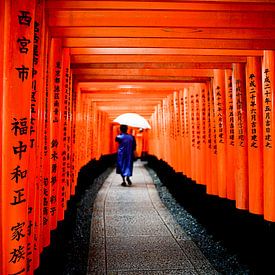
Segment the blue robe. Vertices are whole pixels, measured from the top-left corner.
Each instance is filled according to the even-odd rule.
[[[117,161],[116,172],[117,174],[121,174],[124,178],[126,176],[128,177],[132,176],[133,168],[133,161],[134,151],[136,148],[136,143],[135,138],[131,135],[126,133],[121,133],[121,134],[117,136],[115,140],[119,143],[119,145],[117,155]]]

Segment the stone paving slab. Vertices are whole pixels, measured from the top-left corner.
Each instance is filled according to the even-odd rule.
[[[119,175],[115,174],[115,169],[109,176],[100,190],[93,206],[93,213],[91,229],[90,249],[87,274],[127,274],[131,275],[140,274],[208,274],[218,274],[192,240],[175,221],[172,216],[160,200],[158,193],[148,172],[143,166],[142,162],[136,161],[134,169],[134,174],[132,178],[133,185],[125,187],[120,185],[121,179]]]

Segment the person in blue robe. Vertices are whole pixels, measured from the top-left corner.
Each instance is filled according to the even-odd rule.
[[[121,133],[120,134],[116,136],[115,141],[119,143],[117,154],[117,158],[116,173],[121,175],[123,180],[121,184],[122,186],[126,186],[126,181],[130,185],[132,184],[130,177],[132,176],[133,170],[134,151],[136,150],[136,141],[134,137],[130,134],[127,133],[128,129],[128,125],[121,125],[120,128]]]

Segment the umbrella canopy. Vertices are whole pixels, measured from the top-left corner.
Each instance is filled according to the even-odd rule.
[[[146,129],[151,129],[151,127],[146,119],[140,115],[136,113],[127,113],[120,115],[113,120],[115,122],[133,127],[136,127]]]

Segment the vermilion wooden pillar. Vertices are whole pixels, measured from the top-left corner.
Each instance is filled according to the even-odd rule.
[[[148,154],[148,147],[149,133],[147,129],[145,130],[144,131],[142,137],[143,138],[142,141],[142,151],[144,154]]]
[[[60,160],[59,164],[60,166],[58,171],[59,183],[57,194],[57,220],[64,220],[64,213],[66,209],[67,203],[71,193],[71,185],[70,181],[71,181],[69,165],[70,161],[70,149],[71,151],[70,136],[71,136],[70,129],[71,121],[69,120],[70,112],[70,70],[69,68],[70,64],[69,49],[63,49],[61,59],[61,72],[60,95],[60,100],[59,133]]]
[[[75,172],[74,180],[77,181],[77,170],[78,172],[81,166],[80,161],[80,155],[81,147],[80,139],[81,135],[79,136],[80,131],[83,125],[82,124],[81,103],[82,105],[81,98],[81,93],[79,85],[76,83],[74,88],[75,92],[76,103],[75,104],[75,135],[74,133],[75,146],[76,150],[74,152],[74,163],[76,174]]]
[[[163,143],[164,145],[161,149],[160,147],[161,151],[162,158],[168,160],[170,155],[170,151],[169,150],[168,145],[170,141],[170,133],[168,125],[168,110],[167,99],[164,99],[162,103],[162,117],[163,133],[166,133],[166,139],[163,138]]]
[[[184,91],[184,124],[185,130],[184,141],[185,147],[184,145],[185,155],[186,165],[185,170],[186,168],[185,175],[190,178],[191,178],[191,144],[190,140],[191,135],[190,126],[190,98],[189,89],[185,88]]]
[[[274,163],[275,157],[274,153],[275,143],[275,127],[274,125],[275,121],[274,112],[275,95],[274,97],[275,89],[275,55],[274,51],[264,51],[263,63],[262,68],[262,82],[263,87],[262,91],[263,103],[263,142],[264,164],[264,218],[270,221],[275,221],[275,180]]]
[[[72,171],[74,149],[75,149],[72,136],[72,131],[74,120],[73,100],[74,100],[72,81],[72,72],[70,68],[71,59],[70,58],[70,49],[63,49],[64,70],[63,73],[65,85],[64,112],[64,117],[66,122],[64,124],[64,134],[66,130],[66,177],[65,175],[66,183],[67,187],[68,185],[69,190],[68,194],[67,199],[70,199],[71,195],[74,195],[75,193],[76,182],[74,180],[74,171]],[[65,205],[65,211],[67,208],[67,202]],[[64,142],[65,140],[63,136]]]
[[[175,154],[173,149],[172,149],[175,143],[174,142],[174,130],[172,109],[173,105],[173,99],[172,94],[167,97],[167,105],[168,111],[166,114],[167,118],[166,123],[167,121],[167,126],[169,133],[169,139],[167,144],[168,158],[168,164],[173,167],[174,167],[174,156]]]
[[[40,239],[40,228],[41,210],[40,206],[41,194],[41,168],[43,156],[43,132],[42,124],[44,119],[42,115],[43,111],[44,83],[44,30],[45,26],[44,21],[44,1],[36,0],[34,24],[34,33],[33,40],[34,46],[33,57],[32,80],[32,89],[30,94],[31,102],[30,111],[31,109],[30,140],[30,154],[29,167],[28,202],[28,224],[27,239],[28,243],[27,264],[27,274],[33,274],[34,270],[39,266],[39,261],[40,255],[39,251]]]
[[[208,84],[210,84],[209,92],[210,96],[210,106],[209,104],[210,112],[210,117],[211,137],[211,175],[212,173],[211,180],[211,185],[210,194],[217,195],[218,195],[218,172],[217,151],[217,132],[215,111],[214,104],[214,94],[213,81],[212,81]]]
[[[1,69],[4,75],[4,86],[1,86],[1,100],[3,108],[1,115],[3,120],[1,126],[2,127],[1,134],[3,138],[1,141],[3,166],[1,168],[1,208],[2,244],[0,252],[2,260],[2,269],[0,273],[4,275],[11,274],[23,274],[27,272],[27,260],[26,256],[28,252],[27,238],[28,222],[28,183],[30,143],[30,133],[31,121],[30,116],[32,77],[33,49],[34,21],[34,13],[35,1],[30,0],[24,1],[11,1],[7,0],[1,12],[4,17],[4,39],[1,43],[5,42],[4,49],[4,68]]]
[[[58,196],[59,189],[61,184],[60,171],[62,163],[61,160],[61,152],[62,148],[61,139],[61,126],[62,98],[62,55],[61,40],[54,38],[51,41],[50,57],[49,70],[49,89],[50,121],[50,184],[51,191],[50,200],[50,217],[51,231],[57,227],[57,218]]]
[[[200,85],[201,89],[201,95],[200,106],[201,114],[200,118],[201,118],[200,122],[201,126],[201,160],[199,169],[201,169],[201,183],[205,185],[207,180],[206,169],[208,159],[206,150],[207,148],[207,114],[206,110],[207,98],[206,84],[202,84]]]
[[[246,76],[246,89],[247,111],[247,126],[248,148],[248,155],[249,199],[249,211],[256,214],[263,214],[263,139],[262,116],[262,88],[261,65],[261,57],[247,57]]]
[[[160,157],[161,159],[161,153],[160,142],[162,142],[163,127],[162,118],[162,108],[161,104],[158,104],[157,107],[157,119],[156,123],[158,128],[156,130],[155,135],[155,139],[157,139],[155,145],[154,145],[157,149],[159,159]],[[158,139],[158,143],[157,141]]]
[[[46,29],[45,38],[45,53],[44,60],[45,80],[43,98],[42,122],[43,136],[43,153],[41,171],[42,169],[41,178],[42,176],[40,205],[41,211],[41,225],[40,252],[42,252],[42,249],[50,244],[50,199],[51,195],[50,180],[50,103],[49,74],[50,45],[49,33]]]
[[[246,104],[245,65],[237,63],[239,64],[233,64],[232,82],[233,94],[234,123],[234,127],[235,157],[235,177],[236,199],[236,207],[240,209],[248,209],[248,200],[249,196],[248,191],[248,159],[247,136],[247,119]]]
[[[227,194],[227,162],[226,155],[227,157],[226,145],[227,147],[226,126],[226,116],[225,93],[225,79],[224,70],[215,69],[214,72],[213,90],[214,100],[215,122],[216,133],[217,151],[217,171],[218,191],[218,195],[221,197],[226,198]]]
[[[70,172],[71,176],[70,177],[73,185],[72,189],[72,193],[74,196],[75,192],[75,188],[77,183],[77,179],[76,179],[78,172],[78,170],[76,170],[76,135],[75,137],[76,131],[76,92],[75,85],[73,85],[72,80],[72,73],[71,76],[70,84],[71,94],[71,110],[70,119],[69,119],[71,122],[71,155]]]
[[[99,120],[96,103],[93,102],[89,102],[88,108],[87,119],[88,120],[86,120],[88,124],[87,127],[89,130],[90,134],[87,138],[86,141],[88,145],[89,143],[93,151],[87,152],[87,160],[93,159],[97,159],[97,146],[99,137],[97,131],[97,121]],[[89,121],[91,118],[92,123],[89,123]],[[89,145],[86,146],[89,148]]]
[[[79,148],[78,152],[79,156],[79,170],[83,165],[84,167],[86,159],[87,153],[87,149],[92,150],[92,148],[87,148],[86,140],[87,136],[88,135],[84,131],[88,132],[87,126],[87,122],[88,104],[86,100],[83,100],[87,97],[81,93],[80,110],[80,111],[79,115],[81,119],[78,123],[79,123],[79,128],[77,133],[77,137],[79,140]]]
[[[232,71],[231,69],[227,69],[226,71],[225,69],[225,85],[226,107],[226,124],[227,146],[226,148],[227,156],[227,198],[233,200],[235,200],[235,176],[234,178],[235,172],[235,160],[234,162],[235,156],[235,137],[234,130],[235,132],[234,121],[234,111],[233,104],[232,81]]]
[[[111,152],[111,122],[107,113],[105,111],[104,113],[104,122],[102,125],[103,132],[102,143],[103,143],[102,148],[102,153],[103,155],[110,154]],[[143,135],[142,136],[142,151],[147,152],[148,152],[148,136],[147,131],[144,131]],[[146,135],[146,140],[144,140],[145,138]]]
[[[200,184],[202,183],[202,175],[201,170],[202,172],[201,166],[203,165],[202,162],[201,137],[201,90],[201,86],[202,85],[198,84],[194,85],[195,107],[195,152],[196,156],[195,169],[195,174],[196,182]]]
[[[0,41],[3,41],[0,45],[0,61],[1,59],[0,68],[0,110],[1,114],[3,113],[3,99],[4,91],[3,93],[4,87],[3,78],[4,64],[7,64],[6,63],[4,59],[4,48],[6,44],[7,46],[7,40],[5,29],[5,12],[6,10],[5,5],[5,1],[1,1],[0,4]],[[2,153],[4,148],[2,148],[3,144],[2,135],[3,130],[2,127],[3,123],[3,119],[2,115],[0,117],[0,155],[2,156]],[[3,227],[3,222],[2,224],[4,214],[1,210],[0,212],[0,246],[2,249],[3,245],[2,237]],[[2,273],[3,269],[3,253],[1,248],[0,253],[0,270]],[[3,198],[3,191],[1,187],[0,190],[0,205],[3,205],[2,196]],[[0,163],[1,171],[3,171],[3,168],[2,157],[0,159]],[[0,186],[4,185],[3,184],[3,180],[1,176],[0,178]]]
[[[40,252],[43,248],[41,245],[43,239],[41,234],[43,229],[43,217],[42,206],[41,202],[43,199],[43,179],[42,175],[43,171],[44,149],[43,145],[44,143],[44,127],[43,127],[45,119],[44,115],[45,107],[45,86],[46,56],[46,40],[45,5],[45,1],[36,0],[35,16],[34,41],[34,52],[33,63],[37,70],[36,78],[37,82],[33,82],[33,88],[36,88],[37,100],[37,124],[36,143],[37,147],[36,158],[37,156],[36,165],[37,169],[36,176],[36,187],[35,210],[35,221],[33,225],[33,232],[34,230],[33,239],[33,268],[34,270],[39,267],[40,261]]]
[[[173,102],[174,120],[174,133],[175,147],[173,148],[177,149],[175,151],[175,158],[176,156],[175,163],[175,168],[178,173],[181,170],[180,165],[180,159],[182,151],[181,149],[180,136],[179,137],[180,132],[179,111],[179,94],[178,92],[174,92],[173,95]]]
[[[216,174],[214,169],[214,173],[212,173],[212,165],[214,168],[214,164],[212,162],[212,138],[211,117],[211,87],[210,83],[205,84],[206,93],[205,91],[206,97],[206,102],[205,106],[206,110],[206,152],[207,156],[206,169],[206,190],[208,194],[212,194],[212,181]]]
[[[164,101],[163,118],[165,123],[165,127],[167,130],[168,136],[167,134],[167,139],[165,149],[165,159],[167,159],[167,163],[171,166],[172,152],[171,148],[172,138],[171,121],[171,116],[170,103],[171,95],[169,95]]]
[[[190,162],[191,162],[190,167],[191,177],[195,182],[196,178],[196,108],[195,110],[196,106],[195,104],[196,100],[195,90],[193,86],[189,89],[189,114],[188,113],[189,117],[190,125],[189,123],[190,139],[190,157],[191,155]]]
[[[96,145],[98,137],[97,136],[95,132],[96,132],[96,121],[97,119],[96,108],[95,104],[90,101],[87,104],[86,116],[85,120],[86,124],[85,124],[87,131],[86,136],[85,145],[87,149],[86,154],[86,158],[85,162],[90,159],[95,159],[96,157]],[[87,134],[88,132],[88,136]]]
[[[186,175],[186,159],[185,140],[185,133],[184,116],[185,118],[184,109],[184,94],[183,90],[180,90],[179,93],[179,129],[180,133],[179,134],[181,151],[180,162],[180,168],[181,172]]]
[[[166,159],[169,165],[170,159],[170,150],[169,146],[171,138],[170,137],[170,130],[169,123],[170,115],[168,103],[168,98],[167,98],[163,100],[162,117],[163,125],[163,137],[164,145],[165,145],[162,151],[163,159]],[[164,133],[166,133],[166,139],[164,138],[165,134]]]
[[[96,158],[98,160],[100,157],[102,150],[102,146],[103,140],[102,142],[103,131],[102,126],[104,122],[103,117],[103,113],[99,111],[97,113],[98,120],[97,121],[97,129],[96,133],[98,134],[98,137]]]

